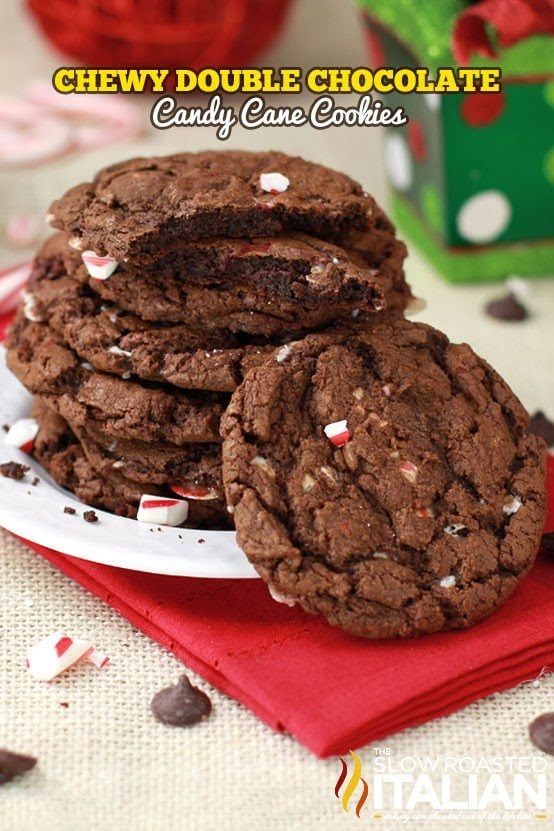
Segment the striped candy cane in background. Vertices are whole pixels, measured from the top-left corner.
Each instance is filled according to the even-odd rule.
[[[31,263],[27,262],[18,266],[0,270],[0,318],[4,317],[13,311],[16,307],[19,301],[23,289],[27,282],[30,275],[31,267]]]

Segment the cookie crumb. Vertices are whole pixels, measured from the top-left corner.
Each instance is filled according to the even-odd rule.
[[[206,542],[204,538],[200,538],[197,540],[198,544],[202,544]]]
[[[38,477],[34,477],[33,481],[32,479],[31,485],[36,487],[39,483],[40,482],[40,478]]]
[[[74,515],[76,514],[76,510],[73,507],[69,506],[65,506],[64,509],[64,514]]]
[[[3,424],[2,427],[3,431],[7,433],[7,431],[8,433],[10,428],[8,424]]]
[[[86,522],[90,523],[94,523],[98,521],[98,517],[95,511],[93,510],[88,510],[83,513],[83,518]]]
[[[30,467],[16,462],[7,462],[0,465],[0,474],[6,478],[9,478],[18,481],[22,480],[30,469]]]
[[[0,752],[0,785],[7,783],[16,777],[34,768],[37,763],[37,759],[31,756],[24,755],[1,749]]]
[[[65,709],[66,709],[69,707],[69,703],[65,701],[61,702],[59,702],[59,706]]]

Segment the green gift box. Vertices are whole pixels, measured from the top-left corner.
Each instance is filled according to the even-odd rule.
[[[467,65],[478,67],[499,66],[502,70],[502,89],[501,93],[387,94],[387,105],[404,107],[410,121],[403,127],[387,128],[385,139],[385,168],[393,193],[393,214],[400,229],[406,234],[448,280],[458,283],[503,279],[507,274],[542,275],[554,272],[554,40],[549,34],[534,34],[505,49],[496,48],[497,57],[473,56]],[[463,0],[442,0],[436,3],[421,3],[414,0],[360,0],[371,62],[377,66],[405,67],[426,66],[433,75],[439,67],[456,66],[451,46],[452,30],[460,14],[469,7]]]

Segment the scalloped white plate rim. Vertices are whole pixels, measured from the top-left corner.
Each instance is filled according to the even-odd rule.
[[[0,462],[13,461],[29,465],[31,469],[22,482],[0,476],[0,527],[30,542],[79,559],[148,573],[205,578],[254,578],[258,576],[237,544],[233,531],[214,531],[153,525],[122,517],[94,508],[100,521],[90,524],[81,518],[87,506],[59,486],[35,460],[17,449],[7,446],[0,434]],[[28,415],[31,403],[30,395],[5,366],[5,348],[0,345],[0,424],[9,424]],[[75,508],[75,516],[63,513],[66,506]],[[31,483],[35,476],[41,480],[35,487]]]

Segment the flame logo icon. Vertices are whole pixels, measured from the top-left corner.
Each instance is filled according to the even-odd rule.
[[[345,782],[348,771],[348,767],[344,759],[340,758],[342,769],[335,786],[335,796],[340,799],[343,810],[347,813],[349,812],[348,804],[358,785],[361,782],[363,786],[362,794],[358,800],[355,811],[357,817],[359,818],[361,810],[367,799],[369,790],[367,783],[362,776],[362,764],[358,755],[352,751],[349,752],[354,762],[354,768],[346,784],[341,798],[340,793],[341,788]]]

